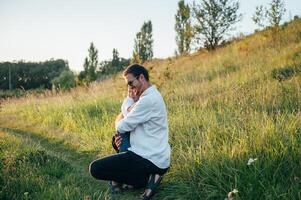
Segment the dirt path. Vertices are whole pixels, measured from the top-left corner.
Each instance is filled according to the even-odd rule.
[[[80,172],[81,172],[81,175],[88,176],[89,176],[88,172],[88,168],[89,164],[95,157],[95,155],[93,155],[85,153],[78,152],[74,149],[65,145],[62,140],[50,140],[47,138],[45,138],[34,133],[24,131],[16,129],[0,127],[0,131],[2,131],[10,135],[12,135],[21,139],[26,144],[30,145],[34,144],[39,146],[42,150],[44,150],[51,156],[57,157],[58,158],[67,162],[75,169]]]

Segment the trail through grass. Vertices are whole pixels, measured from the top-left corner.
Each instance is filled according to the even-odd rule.
[[[93,156],[88,154],[79,153],[71,149],[64,146],[61,142],[51,141],[33,133],[14,129],[1,127],[0,130],[1,135],[0,140],[2,145],[6,142],[7,148],[1,148],[1,157],[2,161],[1,170],[1,191],[0,195],[1,199],[82,199],[85,197],[92,197],[95,199],[103,197],[107,195],[100,191],[105,191],[105,185],[97,182],[90,177],[88,171],[88,165]]]

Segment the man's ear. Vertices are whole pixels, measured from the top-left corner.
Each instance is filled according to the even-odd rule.
[[[140,73],[139,78],[141,81],[144,80],[145,80],[145,78],[143,74],[141,74]]]

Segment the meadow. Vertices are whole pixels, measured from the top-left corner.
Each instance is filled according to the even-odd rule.
[[[163,95],[168,109],[169,131],[169,140],[172,150],[172,165],[154,199],[192,199],[232,199],[227,195],[232,191],[233,199],[301,199],[301,24],[301,20],[298,19],[284,25],[276,30],[270,29],[235,39],[231,43],[212,52],[202,51],[189,55],[170,58],[162,60],[156,59],[144,65],[150,70],[151,82],[156,85]],[[108,192],[107,183],[94,180],[88,173],[89,163],[94,159],[114,153],[111,144],[111,138],[114,132],[114,118],[120,111],[120,105],[126,94],[126,85],[120,73],[110,79],[94,83],[87,87],[78,87],[67,92],[55,93],[31,94],[18,99],[9,99],[1,102],[0,119],[0,199],[137,199],[141,191],[132,191],[113,196]]]

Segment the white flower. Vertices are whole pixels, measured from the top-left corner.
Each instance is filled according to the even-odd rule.
[[[238,191],[239,190],[235,189],[231,192],[235,194],[236,193],[238,193]]]
[[[254,158],[250,158],[248,161],[247,165],[250,165],[258,159],[256,158],[252,159]]]
[[[224,199],[226,200],[233,200],[236,193],[238,193],[238,190],[237,189],[233,189],[232,191],[228,193],[227,198]]]

